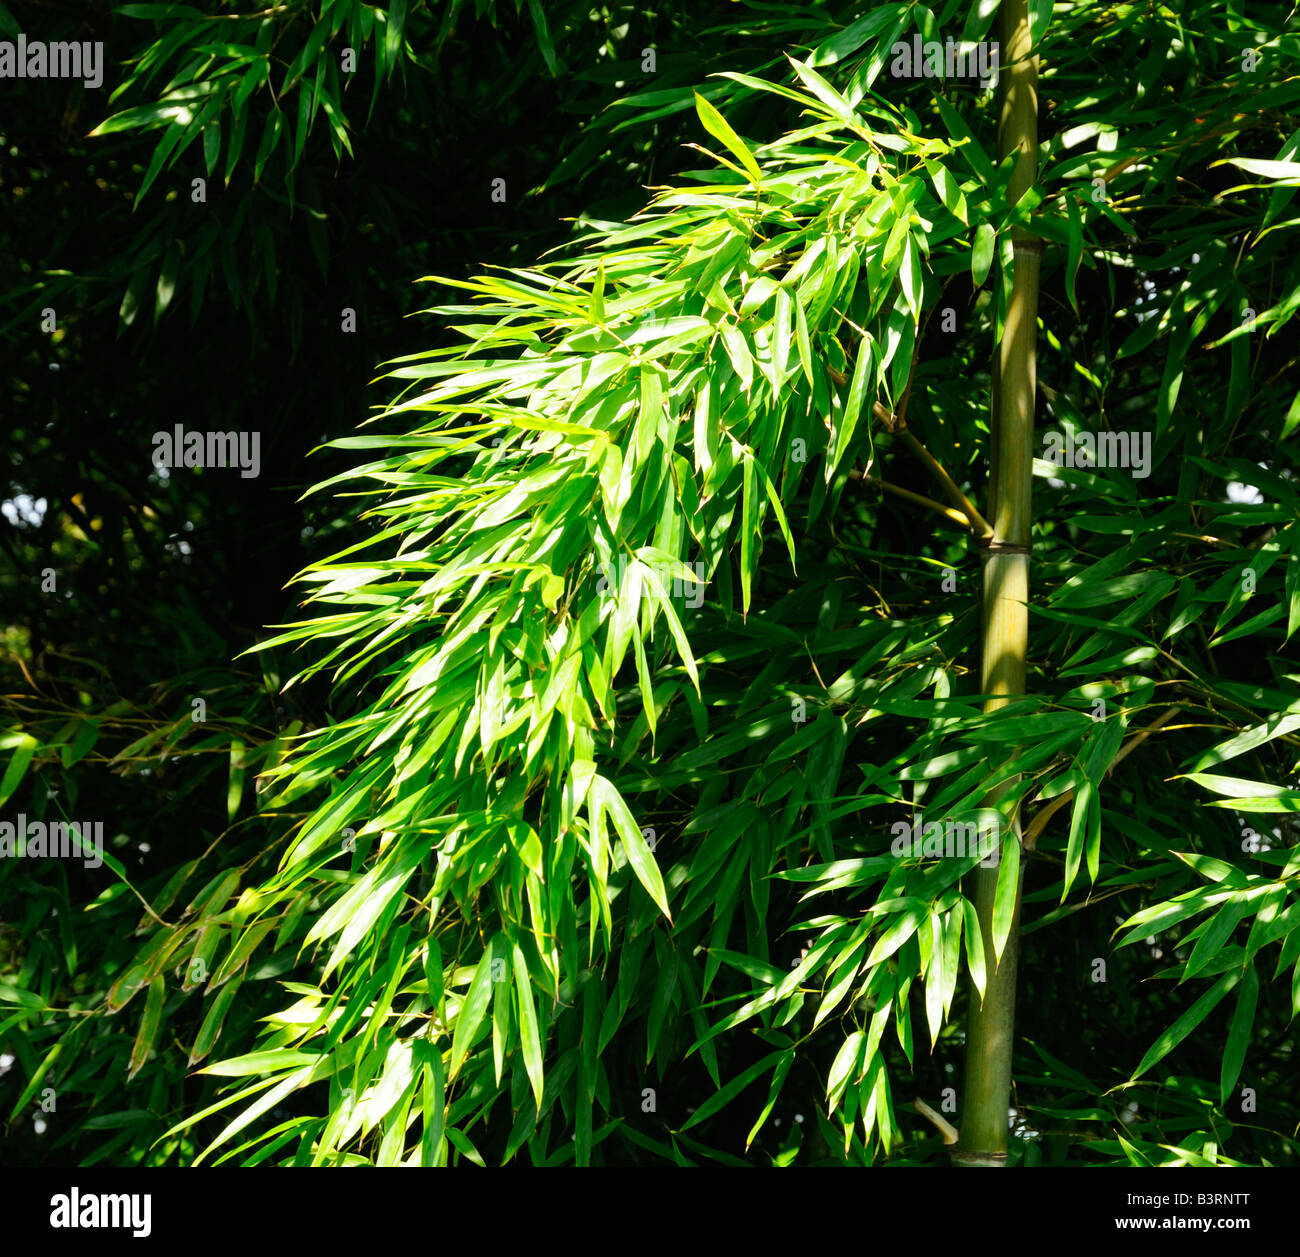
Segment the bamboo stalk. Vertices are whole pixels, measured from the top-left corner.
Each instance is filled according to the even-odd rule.
[[[1013,285],[997,359],[989,518],[993,525],[984,565],[982,686],[991,712],[1024,692],[1028,635],[1028,585],[1036,363],[1036,335],[1040,241],[1024,228],[1015,228]],[[972,995],[968,1031],[959,1144],[951,1155],[954,1165],[1002,1167],[1007,1159],[1021,887],[1017,886],[1011,930],[1000,961],[994,958],[992,922],[999,868],[976,868],[973,900],[985,945],[986,989],[982,1001]],[[1001,0],[999,156],[1019,153],[1006,199],[1014,205],[1033,184],[1037,171],[1037,58],[1031,54],[1028,0]],[[987,803],[992,807],[1015,780],[1005,782]],[[1019,816],[1012,821],[1011,841],[1020,842]]]

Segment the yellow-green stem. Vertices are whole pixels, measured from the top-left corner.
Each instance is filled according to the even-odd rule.
[[[1012,289],[997,358],[989,518],[994,526],[984,566],[982,686],[991,711],[1024,693],[1028,636],[1028,587],[1036,359],[1036,336],[1040,242],[1024,228],[1012,229],[1014,265]],[[960,1142],[952,1154],[955,1165],[1003,1166],[1007,1157],[1021,887],[1017,886],[1010,935],[999,960],[993,954],[993,910],[1000,868],[976,868],[973,898],[985,944],[986,988],[983,1000],[972,990],[960,1126]],[[1015,204],[1034,183],[1037,171],[1037,58],[1030,55],[1028,0],[1003,0],[1001,11],[999,154],[1019,154],[1008,191],[1008,203]],[[1019,822],[1015,820],[1006,842],[1020,843]],[[1008,780],[998,793],[1015,784]]]

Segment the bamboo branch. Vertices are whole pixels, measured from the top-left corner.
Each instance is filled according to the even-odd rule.
[[[883,423],[887,430],[892,434],[905,428],[905,420],[891,411],[878,401],[873,401],[873,415]]]
[[[900,433],[902,439],[940,482],[945,491],[968,520],[972,528],[981,538],[993,536],[993,529],[967,497],[945,469],[912,432],[903,427]]]
[[[907,427],[904,414],[911,386],[910,379],[899,413],[892,412],[878,401],[873,402],[873,414],[891,434],[898,435],[928,468],[960,511],[961,516],[948,512],[955,520],[982,539],[993,536],[993,529],[940,463]],[[843,384],[846,377],[827,366],[828,375],[838,384]],[[912,494],[913,500],[932,506],[932,500]],[[900,491],[901,495],[908,496],[907,491]]]
[[[1037,838],[1053,815],[1073,799],[1077,788],[1071,787],[1038,811],[1023,834],[1022,845],[1027,852],[1035,850]],[[1139,731],[1125,742],[1104,775],[1109,776],[1116,766],[1145,740],[1166,724],[1179,712],[1185,709],[1186,704],[1177,704],[1171,707],[1150,725]]]
[[[959,1133],[949,1122],[921,1099],[915,1098],[913,1104],[914,1109],[932,1123],[942,1136],[945,1145],[955,1145],[959,1139]]]
[[[965,528],[970,528],[970,521],[959,512],[935,500],[853,469],[849,474],[850,478],[863,481],[901,498],[923,506],[945,516]]]

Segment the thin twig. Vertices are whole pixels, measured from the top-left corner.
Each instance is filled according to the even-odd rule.
[[[930,499],[879,483],[901,496],[907,497],[916,502],[937,508],[982,538],[992,537],[994,531],[940,463],[907,428],[905,414],[911,391],[912,380],[910,375],[898,412],[891,411],[878,401],[873,401],[873,414],[891,434],[899,435],[909,447],[925,464],[960,510],[960,515],[939,506]],[[827,365],[827,373],[837,385],[843,385],[848,377]]]
[[[964,528],[970,528],[970,521],[959,512],[937,501],[853,469],[849,474],[851,479],[858,479],[878,487],[885,491],[944,515]]]

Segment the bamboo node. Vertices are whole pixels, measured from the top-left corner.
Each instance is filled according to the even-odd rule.
[[[950,1159],[955,1166],[978,1167],[1004,1167],[1007,1162],[1007,1152],[970,1152],[954,1149],[949,1152]]]
[[[999,540],[991,536],[977,538],[977,545],[981,548],[995,553],[1032,555],[1032,545],[1023,545]]]

